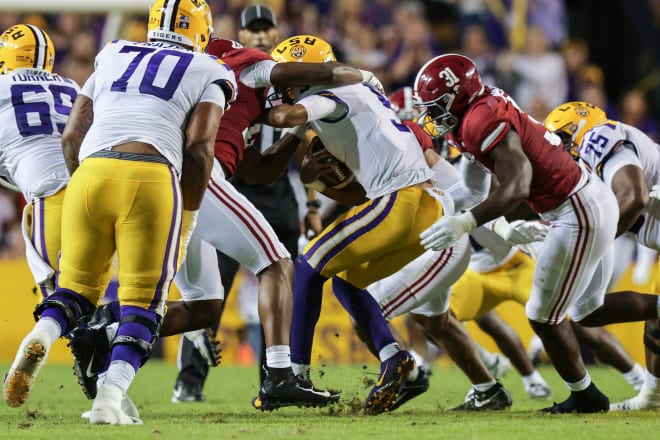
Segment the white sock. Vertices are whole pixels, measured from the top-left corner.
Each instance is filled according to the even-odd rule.
[[[420,366],[421,365],[425,365],[426,363],[425,359],[416,351],[413,349],[408,349],[409,352],[414,359],[416,364],[416,365]]]
[[[633,367],[629,372],[623,373],[623,376],[629,384],[633,385],[641,380],[642,382],[644,379],[645,370],[639,363],[635,363]]]
[[[565,382],[569,389],[576,392],[585,390],[591,384],[591,380],[590,376],[588,372],[586,372],[586,374],[584,378],[578,382],[572,383]]]
[[[660,378],[656,377],[647,370],[645,370],[645,381],[648,387],[652,390],[654,390],[660,392]]]
[[[379,358],[381,362],[383,362],[393,356],[401,350],[399,344],[397,343],[391,343],[386,346],[380,350],[379,354]]]
[[[534,370],[532,373],[526,376],[522,376],[522,381],[525,387],[525,388],[529,388],[532,384],[537,383],[541,383],[545,384],[545,381],[538,371],[539,370]]]
[[[43,332],[47,334],[50,340],[50,346],[62,335],[62,330],[60,325],[55,319],[48,317],[43,317],[38,320],[34,326],[33,331]]]
[[[125,395],[136,375],[136,371],[130,363],[121,360],[117,360],[110,363],[105,379],[104,384],[110,384],[118,387]]]
[[[474,389],[480,392],[484,392],[494,386],[497,382],[496,380],[494,380],[487,382],[483,383],[475,384],[472,385]]]
[[[291,366],[290,353],[290,346],[286,345],[277,345],[266,348],[266,366],[273,368],[287,368]]]
[[[105,380],[107,373],[107,371],[106,371],[98,374],[97,381],[96,380],[97,389],[101,387],[103,384]]]
[[[306,380],[310,380],[311,377],[310,372],[310,365],[308,364],[301,364],[291,363],[292,368],[295,375],[300,375]]]

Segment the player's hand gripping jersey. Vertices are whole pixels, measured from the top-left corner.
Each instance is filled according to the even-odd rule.
[[[96,57],[96,70],[85,84],[81,93],[94,100],[94,122],[84,140],[80,150],[80,160],[99,150],[107,149],[126,142],[137,141],[152,144],[156,132],[158,141],[154,146],[180,174],[182,161],[183,129],[190,109],[198,102],[212,102],[225,110],[235,98],[237,86],[232,70],[216,57],[204,53],[192,52],[167,43],[159,42],[139,43],[117,40],[106,45]],[[183,82],[184,72],[187,78]]]

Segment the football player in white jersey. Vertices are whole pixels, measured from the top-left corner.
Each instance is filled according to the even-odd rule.
[[[118,276],[121,321],[113,342],[109,369],[93,403],[90,420],[92,424],[133,424],[141,422],[122,411],[121,402],[138,370],[147,360],[158,334],[170,286],[180,258],[194,228],[196,217],[212,169],[214,140],[223,112],[235,98],[236,83],[233,73],[219,59],[203,53],[212,33],[212,15],[204,0],[156,1],[150,8],[147,44],[118,40],[107,44],[96,57],[94,72],[84,85],[75,103],[62,137],[62,145],[67,166],[72,174],[63,206],[60,272],[56,291],[38,306],[34,314],[39,318],[34,328],[23,340],[5,381],[4,398],[10,406],[20,406],[27,398],[36,375],[45,362],[51,344],[93,311],[105,286],[104,276],[116,251],[119,259]]]
[[[624,123],[607,119],[606,114],[599,108],[587,102],[571,102],[560,105],[550,112],[545,121],[545,126],[562,138],[564,145],[581,164],[593,174],[609,185],[616,196],[620,212],[617,235],[630,231],[639,243],[649,248],[660,251],[660,198],[649,196],[649,190],[660,182],[660,146],[640,130]],[[636,397],[611,405],[610,410],[660,409],[660,320],[656,318],[646,321],[644,337],[647,369],[645,383]],[[657,307],[660,316],[660,296]]]
[[[61,209],[66,186],[70,177],[62,154],[61,135],[79,90],[78,84],[73,80],[52,73],[55,56],[54,46],[48,34],[34,25],[18,24],[6,30],[0,37],[0,140],[0,174],[21,193],[28,203],[24,211],[22,222],[26,246],[26,257],[35,280],[44,298],[53,292],[58,264],[57,258],[60,247]]]
[[[365,83],[332,88],[310,87],[285,90],[283,98],[291,104],[274,107],[268,115],[269,126],[292,127],[307,124],[316,132],[326,149],[350,169],[370,200],[348,211],[327,227],[307,245],[295,262],[291,358],[297,373],[309,374],[314,328],[320,314],[323,283],[331,277],[335,295],[362,329],[368,332],[381,361],[381,375],[366,400],[365,409],[370,415],[390,410],[394,406],[404,380],[416,364],[410,354],[400,348],[389,330],[378,303],[363,290],[370,284],[395,272],[424,251],[415,236],[446,212],[453,212],[453,203],[447,194],[430,188],[433,173],[426,163],[415,136],[396,116],[385,96]],[[303,35],[290,38],[280,43],[272,53],[274,60],[281,61],[335,60],[330,44],[315,36]],[[258,396],[254,405],[260,405]]]

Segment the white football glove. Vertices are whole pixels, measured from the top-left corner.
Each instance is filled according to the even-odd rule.
[[[384,95],[385,93],[384,87],[380,81],[372,72],[360,69],[359,69],[361,73],[363,78],[363,82],[367,83],[374,87],[379,92]]]
[[[476,227],[476,220],[470,210],[456,215],[443,216],[435,223],[420,234],[420,242],[426,250],[432,249],[438,251],[454,246],[461,237],[472,230]]]
[[[538,241],[543,241],[547,234],[548,226],[537,221],[516,220],[508,224],[510,225],[503,237],[509,244],[513,245],[526,244]]]
[[[184,263],[186,257],[188,244],[189,244],[194,230],[196,226],[198,214],[199,210],[191,211],[187,210],[183,210],[182,216],[181,235],[179,247],[179,257],[178,268]]]
[[[649,194],[649,197],[660,200],[660,184],[657,184],[653,185]]]

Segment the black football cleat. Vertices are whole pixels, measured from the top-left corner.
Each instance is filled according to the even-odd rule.
[[[598,389],[592,381],[587,389],[577,392],[572,391],[569,397],[564,401],[559,403],[555,403],[550,407],[541,409],[540,411],[547,414],[559,414],[582,413],[596,413],[609,411],[610,407],[609,398]]]
[[[286,369],[274,369],[266,368],[266,376],[259,391],[259,395],[252,400],[252,404],[254,408],[262,411],[270,411],[288,406],[307,407],[323,407],[337,402],[340,398],[339,393],[316,389],[310,381],[294,375],[290,368]]]
[[[498,382],[486,391],[479,391],[473,388],[468,394],[464,403],[452,409],[455,411],[474,411],[497,410],[502,410],[510,408],[512,405],[512,399],[509,391]]]

